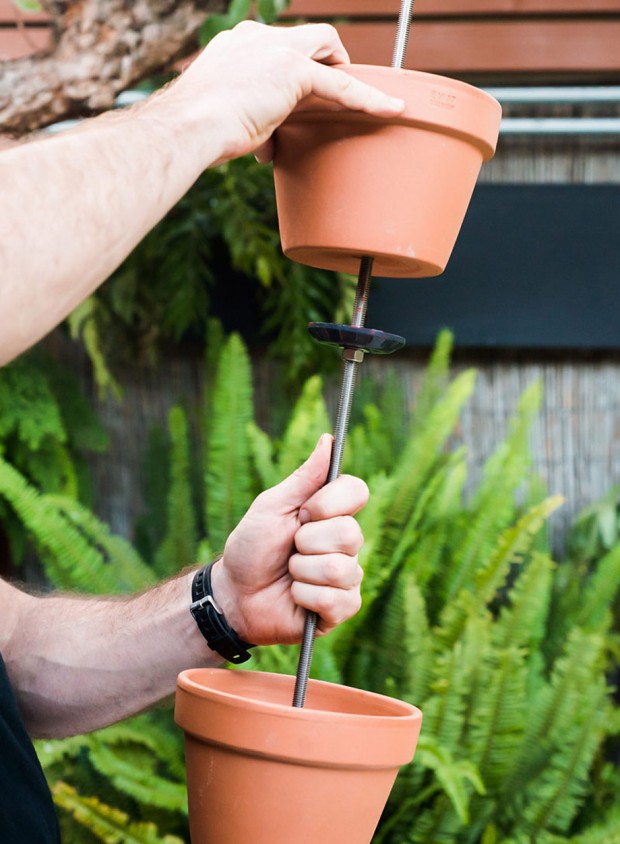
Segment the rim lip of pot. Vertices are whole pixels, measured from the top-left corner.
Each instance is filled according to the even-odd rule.
[[[256,671],[243,671],[218,668],[184,670],[178,677],[175,716],[176,721],[186,733],[208,743],[232,748],[237,751],[303,764],[333,767],[364,768],[392,768],[408,763],[413,757],[422,721],[422,712],[410,703],[374,693],[311,679],[308,685],[308,700],[312,699],[313,693],[351,697],[358,704],[367,704],[372,714],[323,710],[307,706],[300,708],[242,695],[244,683],[268,683],[286,694],[291,701],[295,677]],[[216,688],[222,674],[235,675],[232,683],[239,686],[234,692]],[[373,741],[368,743],[369,730],[372,730]]]
[[[304,99],[279,129],[286,128],[287,124],[333,122],[371,125],[378,128],[397,125],[422,128],[463,138],[479,147],[486,162],[494,155],[498,138],[502,112],[500,103],[487,92],[459,80],[426,72],[363,64],[337,65],[336,68],[391,95],[405,99],[405,111],[397,117],[385,118],[347,109],[340,105],[312,95]]]

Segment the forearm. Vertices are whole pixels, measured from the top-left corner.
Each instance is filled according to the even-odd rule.
[[[103,599],[66,596],[35,597],[13,590],[13,600],[17,607],[14,628],[19,633],[12,636],[3,648],[3,656],[29,731],[36,737],[57,737],[86,732],[107,725],[145,709],[173,693],[177,674],[185,668],[223,663],[221,657],[209,650],[189,611],[192,575],[186,573],[143,594],[126,598]]]
[[[142,594],[128,597],[110,598],[57,595],[38,597],[27,594],[0,579],[0,649],[28,727],[33,735],[56,737],[94,730],[142,710],[173,693],[177,674],[186,668],[222,664],[224,659],[209,649],[190,612],[193,572],[189,571]],[[212,594],[228,623],[242,640],[262,645],[300,642],[307,609],[319,615],[318,635],[326,633],[359,610],[362,573],[357,557],[363,538],[353,515],[365,505],[369,492],[362,480],[344,475],[326,485],[333,438],[324,435],[306,462],[281,483],[258,496],[226,542],[222,558],[212,567]]]
[[[401,113],[404,104],[370,88],[349,75],[323,65],[349,61],[334,28],[325,25],[273,28],[245,21],[232,31],[219,34],[174,84],[129,113],[113,113],[85,123],[82,127],[52,138],[0,152],[0,316],[3,321],[0,343],[0,366],[43,336],[101,283],[208,166],[254,151],[261,160],[270,159],[271,135],[299,101],[313,93],[343,106],[386,117]]]
[[[119,111],[87,122],[77,129],[0,152],[0,313],[6,317],[0,337],[0,366],[46,334],[104,281],[145,235],[180,198],[219,152],[215,132],[210,144],[208,132],[198,150],[191,123],[164,93],[126,114]]]

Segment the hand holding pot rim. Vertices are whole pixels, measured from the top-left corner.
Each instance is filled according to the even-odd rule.
[[[353,517],[368,501],[368,488],[360,478],[344,475],[325,486],[331,452],[331,436],[323,435],[314,451],[305,463],[281,483],[258,496],[242,520],[228,538],[222,559],[214,565],[212,575],[214,595],[230,624],[243,639],[258,644],[293,643],[301,641],[306,608],[317,612],[320,617],[317,633],[323,634],[356,613],[361,605],[360,588],[363,574],[357,556],[363,542],[361,529]]]
[[[350,63],[349,57],[335,29],[327,24],[309,24],[291,27],[275,27],[246,20],[230,30],[218,34],[165,94],[174,100],[182,122],[189,115],[196,128],[196,138],[207,148],[205,130],[215,132],[220,149],[216,153],[217,161],[221,162],[253,152],[261,163],[270,161],[273,153],[272,134],[301,100],[312,94],[350,109],[360,110],[377,116],[392,117],[400,113],[404,106],[401,100],[393,98],[329,65]]]

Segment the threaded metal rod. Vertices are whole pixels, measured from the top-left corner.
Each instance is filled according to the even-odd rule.
[[[344,360],[339,403],[334,430],[334,438],[327,483],[336,479],[340,473],[346,434],[349,422],[356,374],[359,363],[351,360]],[[318,620],[318,614],[307,610],[297,670],[293,701],[293,706],[300,708],[304,706]],[[361,262],[351,324],[355,327],[363,327],[367,307],[371,278],[373,258],[364,256]]]
[[[372,273],[372,269],[374,258],[367,256],[361,259],[360,267],[353,309],[351,325],[355,327],[363,327],[365,320],[369,294]]]
[[[340,398],[334,433],[334,440],[327,482],[335,480],[340,473],[345,438],[349,422],[354,384],[358,363],[352,360],[345,360],[342,379]],[[294,707],[304,707],[318,619],[317,613],[307,610],[297,671],[293,702]],[[373,257],[365,256],[361,260],[351,325],[355,327],[363,327],[366,313],[373,261]],[[392,63],[393,68],[399,69],[403,67],[407,47],[414,0],[401,0],[401,4]]]
[[[392,63],[392,67],[398,69],[402,69],[404,62],[408,41],[414,0],[401,0],[401,5],[399,15],[397,30]]]

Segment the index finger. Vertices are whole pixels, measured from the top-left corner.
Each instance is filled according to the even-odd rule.
[[[358,512],[366,505],[369,495],[368,487],[362,479],[349,475],[342,475],[324,486],[310,497],[301,507],[299,513],[299,518],[302,523],[332,518],[340,516],[353,515]]]
[[[297,50],[309,58],[325,64],[350,64],[350,59],[348,53],[341,40],[337,31],[332,25],[323,23],[305,24],[291,26],[280,26],[272,27],[272,31],[276,32],[282,39],[283,45]]]

